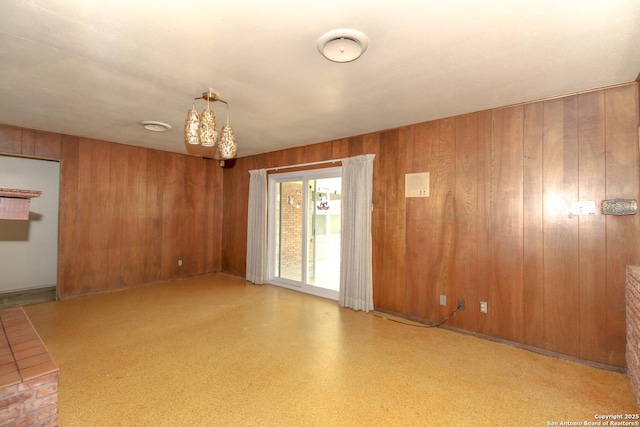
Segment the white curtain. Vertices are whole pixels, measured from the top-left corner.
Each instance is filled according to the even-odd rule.
[[[340,280],[339,305],[367,312],[373,310],[372,248],[371,223],[374,154],[367,154],[358,156],[342,159],[342,188],[341,257]]]
[[[259,170],[250,170],[248,210],[247,243],[246,279],[251,282],[257,284],[264,284],[266,280],[267,269],[267,172],[264,168]]]

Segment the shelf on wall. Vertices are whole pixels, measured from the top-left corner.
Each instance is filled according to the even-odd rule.
[[[13,189],[5,188],[0,188],[0,219],[19,220],[28,220],[29,216],[31,198],[38,197],[41,195],[42,191],[32,190]]]

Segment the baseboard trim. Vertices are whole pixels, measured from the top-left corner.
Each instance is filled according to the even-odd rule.
[[[33,288],[21,290],[4,292],[0,292],[0,309],[20,306],[49,301],[55,301],[57,298],[57,286],[46,286],[48,287]]]
[[[625,367],[621,367],[579,358],[572,356],[543,349],[525,344],[504,339],[451,326],[445,324],[438,327],[448,330],[507,345],[547,356],[569,361],[600,369],[621,373],[626,375],[627,371]],[[384,313],[390,314],[413,322],[433,325],[432,323],[416,318],[385,310],[376,309],[374,310]]]

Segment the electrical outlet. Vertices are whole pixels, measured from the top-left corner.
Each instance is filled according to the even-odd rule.
[[[484,301],[480,301],[480,312],[486,314],[488,313],[488,303]]]
[[[178,261],[178,267],[181,267],[183,265],[183,261],[184,260],[180,259]]]
[[[446,295],[440,295],[439,300],[440,305],[442,306],[446,306],[447,304],[447,299]]]
[[[461,310],[465,310],[465,303],[464,299],[458,299],[458,308]]]

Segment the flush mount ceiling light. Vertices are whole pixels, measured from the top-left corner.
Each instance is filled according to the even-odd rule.
[[[203,93],[201,97],[194,98],[192,105],[185,122],[185,143],[192,145],[198,145],[216,149],[214,159],[219,155],[223,159],[230,159],[236,157],[237,151],[237,146],[234,131],[229,123],[229,106],[227,101],[221,99],[210,88],[209,91]],[[210,109],[210,102],[215,102],[217,101],[224,103],[227,108],[227,123],[222,127],[219,140],[218,139],[218,130],[214,111]],[[203,99],[207,101],[207,107],[199,116],[195,108],[195,100]]]
[[[353,61],[361,56],[367,50],[369,43],[369,39],[365,34],[359,31],[350,29],[337,29],[326,33],[318,39],[316,45],[319,52],[330,61],[342,63]]]
[[[141,121],[140,124],[147,130],[157,132],[163,132],[168,130],[172,128],[170,125],[162,122],[152,121]]]

